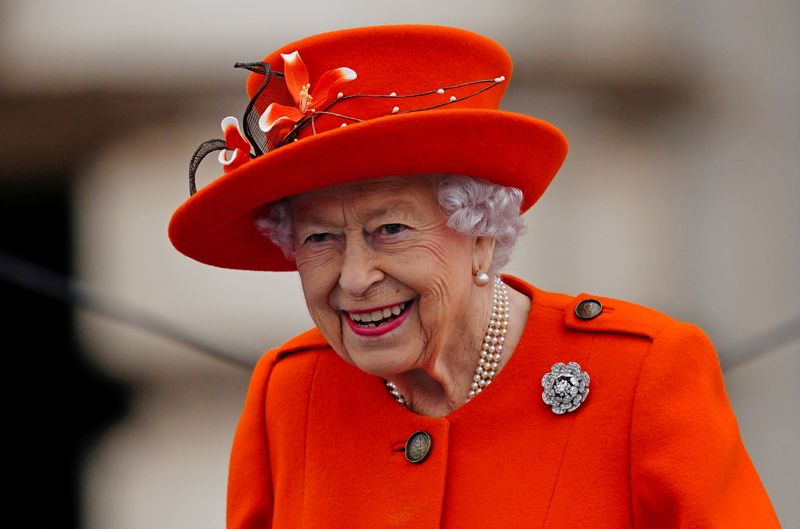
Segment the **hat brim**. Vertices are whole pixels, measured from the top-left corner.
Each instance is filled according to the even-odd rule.
[[[308,137],[265,154],[220,177],[200,190],[175,211],[169,225],[169,237],[176,248],[187,256],[204,263],[224,268],[267,271],[295,271],[295,265],[255,227],[254,214],[264,204],[286,197],[342,183],[391,176],[447,173],[477,177],[499,184],[518,188],[524,193],[522,212],[530,208],[540,197],[562,164],[567,152],[567,142],[559,130],[547,122],[521,114],[488,109],[452,109],[438,112],[421,112],[388,116],[350,125]]]

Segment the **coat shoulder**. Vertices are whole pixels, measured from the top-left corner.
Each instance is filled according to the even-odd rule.
[[[653,340],[660,332],[677,321],[668,315],[648,307],[627,301],[588,293],[583,293],[573,296],[557,293],[538,291],[539,303],[548,307],[563,311],[563,321],[565,326],[573,331],[602,332],[635,335]]]
[[[281,345],[267,351],[262,357],[259,363],[266,363],[274,367],[277,363],[286,364],[288,358],[297,359],[309,356],[302,353],[322,352],[331,348],[318,329],[314,327],[303,332],[293,337]]]
[[[316,328],[312,328],[292,338],[283,344],[271,350],[264,354],[259,364],[265,364],[269,367],[265,375],[258,376],[259,367],[256,368],[255,378],[262,378],[265,389],[265,394],[269,395],[268,402],[272,402],[271,409],[279,408],[294,409],[296,405],[307,401],[310,388],[316,372],[316,367],[320,359],[327,354],[332,353],[329,345]]]
[[[277,348],[278,355],[282,356],[312,349],[318,349],[329,348],[329,345],[317,327],[313,327],[292,338]]]
[[[581,293],[573,298],[564,313],[565,325],[569,328],[581,331],[618,333],[638,335],[646,338],[653,339],[663,330],[677,321],[673,318],[663,313],[651,308],[627,301],[585,293]]]

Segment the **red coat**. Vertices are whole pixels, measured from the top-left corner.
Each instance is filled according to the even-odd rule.
[[[347,364],[334,353],[315,329],[266,354],[256,367],[232,449],[228,504],[228,529],[282,528],[415,528],[666,528],[772,529],[780,526],[743,444],[725,392],[716,353],[706,335],[692,324],[678,322],[656,311],[621,301],[588,295],[574,297],[542,291],[509,276],[506,283],[532,298],[532,306],[523,336],[508,363],[485,392],[444,418],[418,416],[393,400],[381,380]],[[541,377],[557,362],[577,361],[591,376],[591,391],[583,405],[572,413],[556,416],[542,400]],[[407,462],[402,449],[411,433],[425,429],[434,441],[429,455],[420,465]],[[603,312],[592,320],[580,320],[573,311],[577,303],[589,297],[602,301]]]

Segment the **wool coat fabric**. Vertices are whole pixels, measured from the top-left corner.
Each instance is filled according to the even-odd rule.
[[[700,329],[647,308],[617,300],[583,294],[575,297],[543,291],[507,275],[504,281],[533,300],[521,342],[489,388],[446,417],[422,417],[399,405],[389,394],[383,381],[343,361],[314,329],[267,353],[256,366],[232,449],[227,513],[229,529],[298,528],[520,528],[773,529],[780,525],[741,440],[712,344]],[[542,400],[541,378],[555,362],[578,362],[591,377],[591,392],[577,411],[557,416]],[[422,463],[407,462],[403,447],[411,434],[424,429],[432,438],[432,450]],[[575,306],[587,297],[601,301],[604,310],[596,317],[585,321],[575,316]]]

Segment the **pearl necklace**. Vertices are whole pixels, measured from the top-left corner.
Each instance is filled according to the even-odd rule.
[[[496,374],[507,332],[510,313],[510,305],[507,287],[499,277],[495,277],[492,312],[488,327],[482,341],[478,365],[475,370],[469,393],[465,400],[467,402],[489,385]],[[395,384],[386,379],[385,383],[390,393],[399,404],[408,407],[408,403]]]

